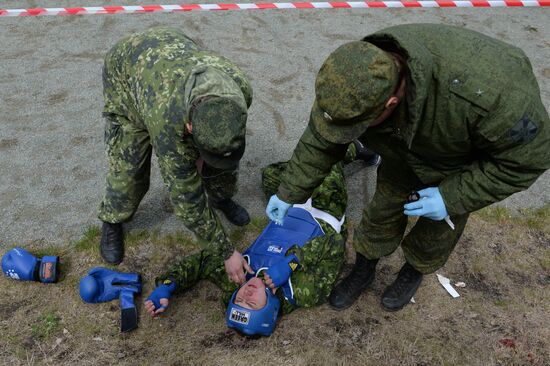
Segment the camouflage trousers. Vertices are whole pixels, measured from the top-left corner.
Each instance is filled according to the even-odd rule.
[[[104,113],[106,118],[105,131],[105,149],[109,166],[106,178],[106,189],[99,210],[99,219],[105,222],[114,223],[122,223],[131,219],[149,188],[152,151],[153,151],[148,130],[139,122],[133,121],[119,114],[109,113]],[[236,185],[238,177],[237,170],[219,170],[202,163],[200,172],[202,187],[189,187],[188,190],[200,192],[204,189],[211,200],[215,201],[232,197],[237,191]],[[106,99],[106,110],[111,110],[110,104],[117,98],[109,98],[117,92],[107,89],[103,91]],[[198,153],[195,148],[189,147],[189,157],[198,161]]]
[[[377,185],[373,199],[364,210],[362,219],[355,231],[353,242],[356,251],[369,259],[376,259],[392,254],[400,245],[408,263],[424,274],[432,273],[444,265],[462,234],[468,218],[469,214],[453,216],[451,219],[455,225],[455,230],[451,229],[445,221],[435,221],[426,218],[420,217],[405,237],[405,232],[409,217],[403,214],[403,206],[410,191],[419,190],[427,187],[419,179],[391,143],[383,142],[377,143],[373,140],[369,146],[382,156],[382,162],[378,170]]]

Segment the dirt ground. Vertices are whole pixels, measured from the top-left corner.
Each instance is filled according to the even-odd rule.
[[[300,309],[283,318],[271,337],[252,341],[226,329],[219,289],[204,281],[195,288],[174,298],[166,315],[156,320],[148,318],[141,303],[153,286],[152,279],[168,264],[185,254],[197,250],[196,244],[184,234],[160,236],[158,232],[133,232],[127,239],[127,256],[117,270],[142,273],[145,283],[143,296],[138,298],[140,318],[139,330],[124,334],[119,334],[119,307],[117,302],[90,305],[82,302],[78,293],[78,280],[92,267],[102,265],[98,252],[99,228],[90,227],[80,240],[62,248],[45,248],[42,242],[20,243],[38,255],[57,253],[62,256],[62,278],[59,283],[49,285],[0,279],[0,363],[12,365],[64,364],[93,365],[104,364],[217,365],[295,364],[302,365],[548,365],[550,358],[549,284],[550,280],[550,206],[536,210],[524,210],[517,216],[500,207],[489,208],[474,214],[448,263],[438,273],[449,277],[453,283],[464,282],[466,287],[457,289],[462,297],[452,299],[432,275],[427,276],[414,298],[416,302],[397,313],[384,312],[378,302],[384,287],[392,281],[403,260],[400,250],[380,263],[375,283],[348,311],[336,312],[325,305],[315,309]],[[258,234],[265,223],[264,219],[255,219],[247,228],[232,232],[233,240],[244,246]],[[350,249],[347,262],[353,261]]]

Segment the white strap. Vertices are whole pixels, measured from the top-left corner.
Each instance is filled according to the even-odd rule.
[[[318,209],[312,206],[312,199],[309,197],[308,201],[303,204],[294,204],[293,207],[303,209],[307,211],[316,219],[320,219],[324,221],[332,227],[337,233],[341,233],[341,228],[345,220],[345,216],[344,214],[341,220],[339,220],[330,214],[324,211]]]

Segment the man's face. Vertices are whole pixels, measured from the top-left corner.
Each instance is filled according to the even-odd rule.
[[[267,301],[267,297],[265,288],[265,285],[261,279],[257,277],[254,277],[244,284],[238,291],[235,297],[234,303],[245,308],[255,310],[260,309],[264,307]]]

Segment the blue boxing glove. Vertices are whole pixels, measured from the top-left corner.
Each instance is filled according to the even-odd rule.
[[[145,302],[150,301],[153,303],[154,307],[153,312],[154,310],[154,315],[158,314],[160,309],[165,309],[166,307],[161,303],[161,299],[169,300],[176,289],[176,283],[173,279],[169,278],[164,280],[161,284],[157,286],[154,290],[148,297]]]
[[[16,247],[5,254],[2,259],[2,269],[5,275],[12,278],[12,279],[26,281],[36,281],[44,283],[52,283],[56,282],[59,276],[59,256],[46,256],[38,259],[22,248]]]
[[[266,208],[266,213],[270,220],[275,222],[280,225],[282,225],[285,217],[289,209],[292,205],[285,202],[279,199],[276,195],[272,195],[270,199]]]
[[[431,187],[418,191],[420,199],[414,202],[408,203],[404,205],[404,214],[410,216],[422,216],[437,221],[444,220],[448,215],[443,199],[438,188],[436,187]]]
[[[80,295],[83,300],[88,303],[98,303],[111,301],[119,298],[121,307],[121,331],[126,332],[137,328],[137,322],[138,318],[134,300],[134,296],[141,293],[142,286],[141,283],[141,276],[137,274],[122,273],[99,267],[90,270],[87,276],[83,277],[80,282]]]
[[[83,277],[80,282],[80,293],[82,300],[88,303],[98,303],[111,301],[120,297],[122,291],[125,290],[128,292],[139,294],[141,291],[141,278],[139,274],[134,274],[122,273],[99,267],[97,267],[90,270],[87,276]]]
[[[274,287],[279,287],[288,281],[291,275],[295,270],[299,268],[299,262],[297,256],[292,254],[285,257],[280,261],[271,266],[267,269],[266,273],[272,281]]]

